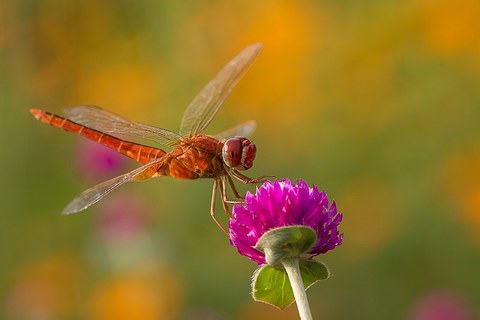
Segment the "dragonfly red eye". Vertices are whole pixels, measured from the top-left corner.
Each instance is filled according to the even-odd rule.
[[[235,137],[227,140],[224,144],[222,151],[222,156],[224,161],[228,167],[234,168],[240,170],[246,170],[252,167],[256,152],[256,146],[247,139],[243,137]]]

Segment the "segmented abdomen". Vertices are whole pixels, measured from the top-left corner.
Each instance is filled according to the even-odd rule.
[[[78,134],[103,145],[131,158],[140,163],[145,164],[164,156],[166,152],[160,149],[123,140],[101,132],[79,124],[68,119],[49,112],[37,109],[31,109],[30,111],[37,120],[55,127],[60,128],[73,133]]]

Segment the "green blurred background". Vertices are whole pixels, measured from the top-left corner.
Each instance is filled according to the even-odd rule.
[[[308,292],[315,319],[472,319],[480,317],[480,125],[480,4],[477,0],[361,1],[60,1],[0,1],[0,136],[2,145],[0,195],[0,319],[296,319],[295,305],[281,312],[251,300],[249,282],[256,264],[239,255],[211,220],[209,210],[212,181],[182,181],[166,178],[124,186],[82,214],[61,217],[61,209],[83,189],[136,167],[135,162],[110,154],[81,138],[41,124],[29,114],[28,108],[42,108],[59,114],[65,105],[96,104],[130,119],[177,130],[185,106],[216,72],[244,46],[260,40],[265,48],[256,63],[233,92],[209,128],[211,134],[253,118],[259,125],[253,138],[259,153],[249,176],[269,175],[304,179],[326,191],[343,213],[344,245],[318,259],[330,265],[333,277],[312,287]],[[240,186],[242,192],[255,188]]]

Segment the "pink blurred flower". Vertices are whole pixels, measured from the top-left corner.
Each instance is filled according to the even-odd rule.
[[[412,320],[469,320],[473,319],[472,311],[470,306],[465,299],[465,298],[457,293],[447,290],[431,291],[420,298],[414,306],[410,318]]]
[[[141,199],[130,194],[127,197],[120,193],[112,197],[103,203],[97,215],[97,226],[101,237],[107,241],[114,241],[132,237],[144,232],[148,221],[148,209]]]
[[[104,146],[94,142],[86,140],[79,143],[75,155],[75,165],[82,177],[86,178],[88,180],[100,180],[113,177],[119,173],[119,169],[123,166],[125,158],[119,153]]]

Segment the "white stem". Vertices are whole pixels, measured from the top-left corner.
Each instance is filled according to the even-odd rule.
[[[287,273],[294,295],[300,317],[300,319],[305,320],[313,320],[312,316],[303,282],[301,276],[298,259],[294,258],[284,259],[281,261]]]

